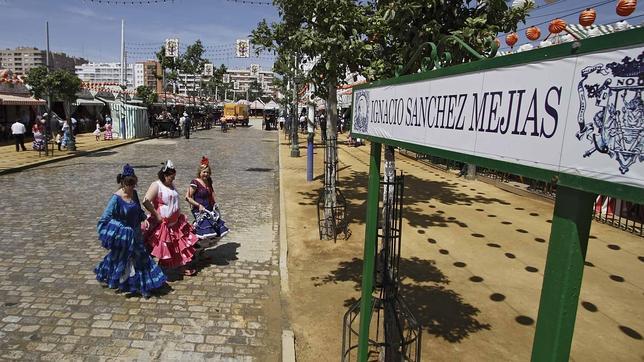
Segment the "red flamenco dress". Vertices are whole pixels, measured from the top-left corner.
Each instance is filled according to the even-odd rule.
[[[195,254],[195,250],[194,246],[198,240],[193,228],[186,218],[179,210],[179,194],[174,188],[170,188],[164,185],[161,181],[157,181],[158,187],[158,193],[156,199],[152,200],[155,208],[164,221],[160,223],[152,217],[148,218],[150,228],[146,231],[145,238],[146,245],[151,254],[158,259],[158,264],[167,268],[174,268],[184,266],[192,260]]]

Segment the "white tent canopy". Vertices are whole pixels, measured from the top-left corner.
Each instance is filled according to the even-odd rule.
[[[252,109],[261,110],[265,109],[265,105],[259,100],[260,99],[256,100],[250,104],[250,108]]]
[[[279,105],[275,102],[272,100],[265,104],[264,109],[279,109]]]

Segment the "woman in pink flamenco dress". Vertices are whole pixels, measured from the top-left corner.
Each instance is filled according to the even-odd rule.
[[[146,193],[143,204],[150,213],[147,221],[148,225],[145,235],[145,242],[152,256],[156,257],[160,266],[167,268],[183,268],[183,275],[194,275],[195,270],[186,268],[186,264],[191,262],[195,254],[195,245],[198,239],[192,226],[180,211],[179,204],[179,195],[173,183],[177,172],[169,159],[158,173],[159,180],[152,183]]]

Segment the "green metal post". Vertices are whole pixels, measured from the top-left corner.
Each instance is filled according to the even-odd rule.
[[[568,361],[570,352],[587,248],[591,222],[594,194],[558,185],[557,194],[541,295],[535,335],[532,352],[532,361]]]
[[[358,361],[367,361],[368,353],[369,328],[371,319],[373,282],[375,251],[377,236],[377,223],[379,194],[381,151],[381,143],[372,142],[371,144],[368,187],[366,225],[363,262],[362,283],[362,289],[360,309],[360,317],[358,355]]]

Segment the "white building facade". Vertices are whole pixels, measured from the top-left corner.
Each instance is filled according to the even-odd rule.
[[[200,74],[195,75],[191,74],[186,74],[179,72],[178,74],[179,80],[177,83],[178,93],[185,96],[189,95],[193,95],[193,91],[197,93],[196,95],[198,95],[201,89],[201,85],[202,77]]]
[[[235,85],[236,84],[238,88],[233,88],[237,92],[246,92],[255,79],[259,82],[266,95],[276,95],[276,89],[273,85],[274,73],[271,71],[267,71],[261,70],[261,66],[255,65],[255,69],[253,69],[253,65],[247,69],[231,69],[226,72],[230,77],[230,82]]]
[[[84,82],[101,83],[121,83],[121,67],[120,63],[89,63],[81,65],[75,67],[77,76]],[[133,89],[136,82],[134,68],[134,64],[126,64],[126,71],[127,89]]]
[[[141,86],[145,85],[144,78],[144,63],[135,63],[134,66],[134,87],[135,89]]]

